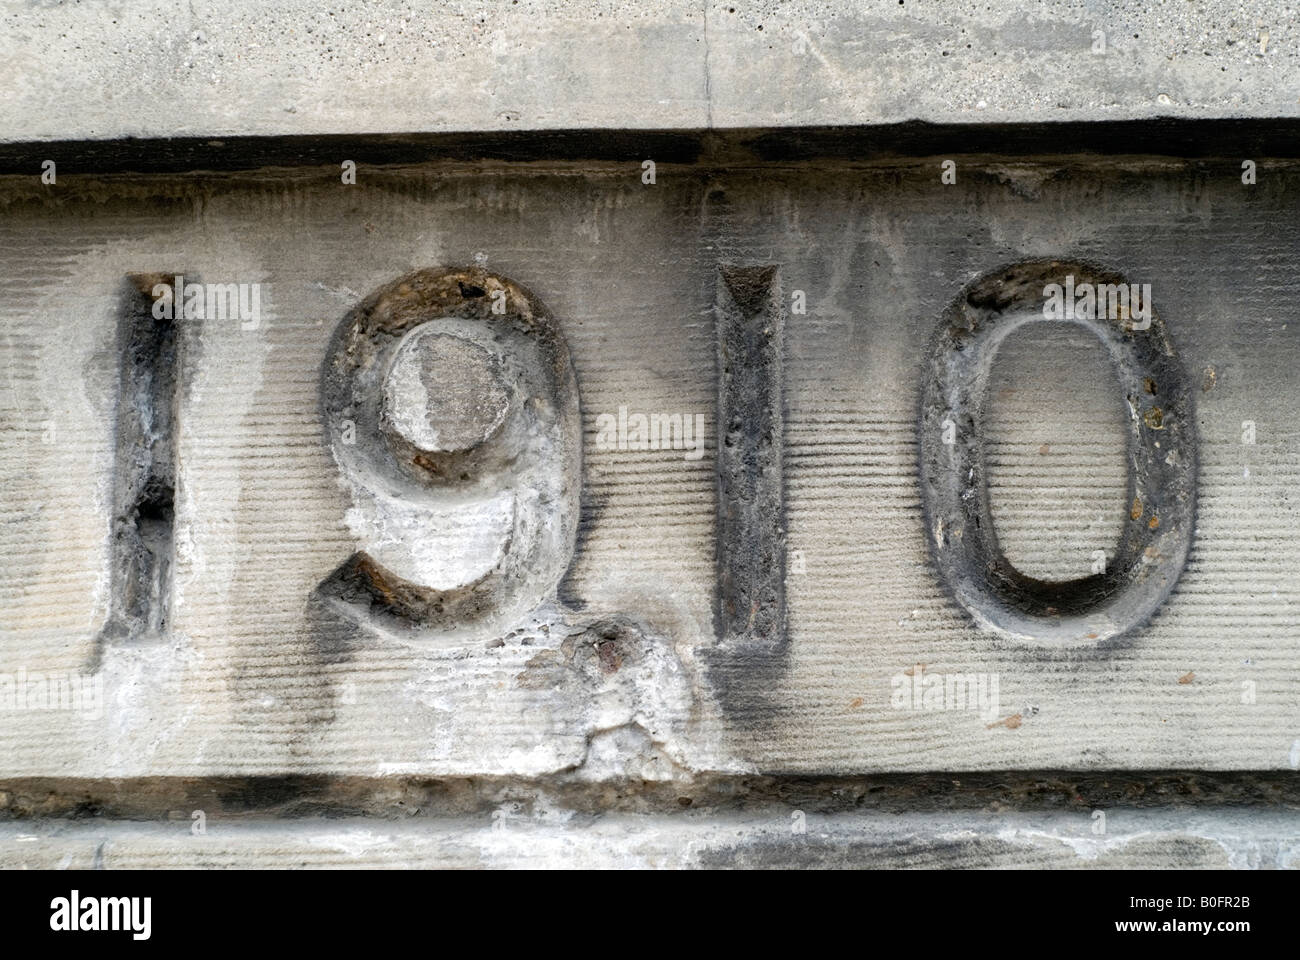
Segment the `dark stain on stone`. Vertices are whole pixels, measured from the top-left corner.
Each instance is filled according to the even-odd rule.
[[[1300,780],[1292,771],[1030,770],[1026,771],[813,776],[746,774],[700,774],[688,782],[617,781],[597,784],[561,776],[544,780],[504,777],[355,777],[314,774],[255,776],[107,778],[20,778],[0,781],[0,821],[65,820],[74,819],[167,820],[169,811],[203,809],[209,816],[282,818],[366,816],[387,820],[490,812],[505,794],[537,798],[579,813],[600,816],[614,811],[673,814],[761,812],[788,820],[792,809],[812,814],[976,811],[1074,812],[1085,815],[1098,808],[1193,810],[1252,809],[1300,811]],[[690,813],[682,813],[683,799],[690,799]]]
[[[107,644],[163,638],[169,627],[174,556],[174,515],[181,374],[185,342],[195,339],[195,331],[181,331],[182,324],[199,322],[174,319],[184,303],[183,291],[172,291],[173,317],[155,316],[155,287],[174,284],[173,276],[160,273],[128,274],[120,297],[117,342],[119,370],[114,431],[114,461],[109,608],[108,617],[96,641],[90,667],[97,670]]]
[[[715,633],[718,645],[705,653],[709,676],[725,709],[742,725],[773,720],[771,694],[786,666],[786,648],[783,355],[784,347],[784,305],[777,265],[740,266],[724,264],[719,268],[715,301],[718,396],[716,579]]]

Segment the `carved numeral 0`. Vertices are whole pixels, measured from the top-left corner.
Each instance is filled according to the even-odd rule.
[[[1032,260],[986,276],[969,285],[949,307],[932,341],[925,367],[919,442],[922,491],[928,540],[939,574],[956,599],[981,626],[1010,638],[1056,644],[1093,643],[1119,636],[1143,624],[1171,592],[1187,559],[1194,525],[1197,451],[1191,390],[1165,326],[1147,303],[1140,318],[1126,309],[1112,310],[1122,277],[1082,262]],[[1061,317],[1091,330],[1108,350],[1129,412],[1127,516],[1112,564],[1091,576],[1066,582],[1044,582],[1026,576],[1012,566],[999,547],[990,506],[980,421],[991,364],[1003,339],[1023,325],[1044,320],[1045,291],[1068,280],[1100,292],[1093,309]]]

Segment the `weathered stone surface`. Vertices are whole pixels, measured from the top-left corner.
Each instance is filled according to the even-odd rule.
[[[1286,4],[978,3],[878,5],[556,2],[421,7],[393,0],[347,9],[280,0],[265,5],[4,5],[0,55],[0,361],[0,864],[7,866],[1298,866],[1299,685],[1296,343],[1300,64],[1297,12]],[[1148,283],[1195,395],[1196,509],[1188,563],[1150,621],[1072,650],[980,628],[932,562],[918,479],[927,345],[944,310],[971,279],[1041,258],[1071,259]],[[1022,327],[982,369],[981,451],[990,501],[978,515],[1012,569],[1037,580],[1090,582],[1132,541],[1160,569],[1161,518],[1127,489],[1126,432],[1161,439],[1183,423],[1117,395],[1114,365],[1092,338],[1059,324]],[[156,284],[177,276],[259,290],[259,316],[157,317]],[[38,176],[57,157],[57,185]]]
[[[401,347],[384,382],[383,404],[385,421],[397,435],[425,453],[460,453],[476,448],[491,437],[500,426],[508,410],[508,395],[492,364],[490,355],[471,341],[434,331],[412,330],[409,341]]]
[[[181,181],[125,177],[69,183],[54,209],[24,180],[6,183],[4,427],[3,654],[10,673],[84,670],[109,607],[116,314],[121,277],[144,269],[263,284],[261,323],[205,321],[194,361],[182,372],[172,632],[164,642],[105,652],[103,717],[27,710],[0,732],[6,776],[111,776],[293,773],[542,776],[576,768],[595,778],[634,767],[650,778],[685,779],[704,771],[860,772],[886,770],[1109,768],[1293,769],[1297,765],[1295,586],[1295,414],[1287,384],[1296,360],[1287,318],[1300,288],[1278,251],[1295,247],[1295,165],[1275,160],[1251,193],[1233,163],[1162,160],[968,162],[955,186],[940,184],[938,163],[919,159],[859,167],[778,167],[727,175],[661,168],[657,185],[642,184],[639,169],[491,171],[454,165],[372,173],[352,188],[307,172]],[[938,314],[971,276],[1048,251],[1109,263],[1154,286],[1156,303],[1189,371],[1199,371],[1200,496],[1196,544],[1174,592],[1150,624],[1123,643],[1080,653],[1033,649],[989,639],[947,595],[928,561],[915,470],[921,363]],[[554,313],[569,344],[583,408],[582,516],[573,562],[554,596],[511,630],[428,649],[376,637],[332,645],[313,632],[311,592],[358,548],[321,419],[319,395],[329,333],[364,295],[419,265],[476,262],[525,280]],[[786,325],[785,412],[788,662],[730,706],[701,664],[715,644],[716,251],[730,262],[782,263],[783,290],[805,292],[809,310]],[[993,511],[1019,562],[1076,570],[1115,539],[1105,517],[1124,511],[1123,448],[1091,341],[1048,326],[1039,338],[1008,345],[991,445]],[[601,435],[602,415],[617,435],[619,412],[705,418],[703,450],[635,447]],[[920,673],[998,681],[998,700],[945,711],[897,706]],[[604,622],[622,623],[609,674],[583,667],[579,652],[600,647]],[[1242,444],[1242,422],[1255,422],[1257,443]]]
[[[1092,817],[1009,813],[908,816],[849,815],[827,816],[780,809],[766,815],[576,816],[559,811],[520,816],[506,805],[489,817],[395,822],[370,820],[207,822],[205,835],[194,836],[190,816],[179,812],[173,823],[46,822],[0,824],[0,861],[17,868],[144,869],[161,867],[236,868],[370,868],[399,865],[405,868],[732,868],[996,868],[1121,869],[1213,868],[1300,869],[1300,849],[1294,815],[1210,809],[1191,817],[1158,813],[1117,813],[1108,818],[1106,836],[1094,835]]]

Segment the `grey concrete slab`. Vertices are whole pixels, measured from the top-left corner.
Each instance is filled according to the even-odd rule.
[[[1294,2],[1184,2],[923,2],[892,0],[840,5],[804,0],[779,4],[729,0],[630,3],[611,0],[534,0],[424,4],[395,0],[340,6],[299,0],[262,3],[168,2],[54,4],[7,0],[0,7],[0,59],[6,77],[0,95],[0,141],[431,131],[738,127],[864,124],[910,120],[979,122],[1120,119],[1160,116],[1253,117],[1300,115],[1300,22]]]

